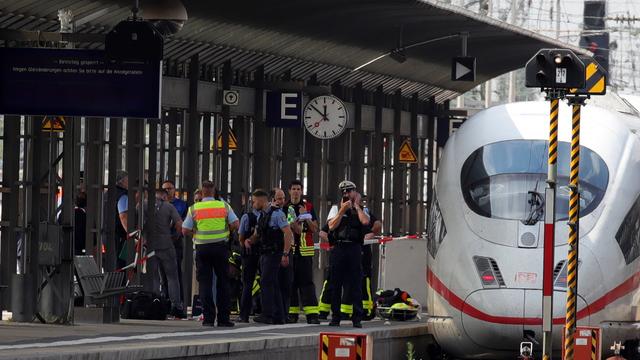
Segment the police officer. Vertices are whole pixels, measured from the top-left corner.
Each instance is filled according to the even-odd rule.
[[[115,223],[115,236],[116,264],[118,270],[126,266],[126,257],[124,253],[124,250],[127,238],[128,224],[127,211],[128,213],[128,173],[123,170],[117,171],[116,179],[115,196],[117,200],[117,207]]]
[[[293,263],[292,269],[293,275],[293,280],[290,297],[289,316],[286,322],[297,323],[301,305],[308,324],[320,324],[318,317],[318,305],[313,278],[313,257],[315,252],[314,248],[313,233],[318,230],[317,219],[315,212],[311,203],[302,199],[303,187],[301,180],[293,180],[289,186],[290,202],[285,206],[288,220],[291,225],[294,236],[294,250],[292,255]]]
[[[255,232],[258,222],[260,211],[268,207],[268,193],[261,189],[257,189],[252,194],[252,211],[243,215],[240,222],[239,236],[239,240],[242,247],[242,293],[240,304],[240,313],[238,322],[248,323],[253,305],[253,287],[257,271],[259,267],[260,253],[260,249],[259,244],[252,245],[250,238]]]
[[[291,278],[289,269],[290,251],[293,241],[293,236],[285,214],[282,210],[285,199],[284,192],[280,189],[275,189],[271,191],[272,205],[262,210],[258,220],[258,228],[252,237],[250,244],[260,243],[262,255],[260,259],[261,271],[261,284],[262,314],[254,318],[255,322],[270,324],[284,324],[288,308]]]
[[[329,326],[340,326],[342,290],[349,291],[349,297],[353,303],[353,310],[352,321],[355,328],[362,328],[361,319],[363,315],[362,302],[362,290],[360,285],[362,277],[362,247],[370,219],[363,209],[360,203],[361,198],[353,182],[346,180],[339,183],[339,188],[342,193],[340,208],[333,206],[328,216],[329,231],[335,239],[335,244],[330,256],[331,267],[332,299],[331,303],[332,319]]]
[[[230,320],[230,303],[228,273],[229,263],[229,248],[227,243],[230,232],[238,228],[239,222],[237,217],[229,205],[223,201],[214,199],[214,184],[210,181],[204,181],[201,188],[203,196],[202,201],[196,203],[189,208],[187,216],[182,226],[184,236],[193,235],[193,239],[196,249],[196,262],[197,278],[199,285],[199,293],[203,308],[204,321],[202,326],[213,326],[216,315],[216,304],[217,306],[217,326],[222,327],[231,327],[235,325]],[[214,271],[217,278],[216,302],[213,298],[213,275]]]

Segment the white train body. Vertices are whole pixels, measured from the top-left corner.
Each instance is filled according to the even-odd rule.
[[[549,130],[549,104],[542,101],[510,104],[487,109],[468,120],[448,141],[441,158],[430,223],[427,260],[428,306],[430,326],[437,341],[444,351],[457,358],[515,358],[525,335],[532,335],[542,344],[542,281],[544,214],[534,212],[529,202],[535,195],[531,191],[544,195],[547,166],[547,145]],[[608,349],[612,341],[640,338],[640,211],[640,139],[636,133],[640,118],[588,105],[582,111],[581,136],[581,213],[579,235],[578,325],[602,326],[604,330],[603,349]],[[561,102],[559,133],[559,177],[555,239],[554,312],[554,350],[559,354],[566,299],[565,274],[562,263],[567,257],[568,160],[571,131],[570,108]],[[538,356],[542,350],[540,344],[533,349]]]

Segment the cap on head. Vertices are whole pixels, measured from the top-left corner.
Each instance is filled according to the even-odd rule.
[[[116,175],[116,181],[117,183],[121,183],[128,175],[127,171],[123,170],[119,170]]]
[[[345,180],[341,182],[340,181],[339,188],[342,192],[343,191],[356,189],[356,185],[352,182],[348,180]]]

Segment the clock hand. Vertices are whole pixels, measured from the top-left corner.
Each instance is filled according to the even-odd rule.
[[[326,116],[319,110],[314,106],[312,105],[310,105],[311,107],[312,108],[317,112],[323,117],[323,121],[324,120]]]

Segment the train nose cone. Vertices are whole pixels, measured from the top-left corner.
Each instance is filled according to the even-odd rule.
[[[537,340],[541,342],[542,326],[542,291],[535,289],[502,289],[478,290],[472,293],[466,298],[462,307],[462,323],[465,331],[471,340],[481,347],[494,350],[505,350],[512,351],[517,350],[525,332],[536,335]],[[559,346],[561,328],[564,321],[566,298],[566,293],[561,291],[554,291],[554,342]],[[584,311],[578,311],[578,325],[589,325],[589,315]],[[578,310],[585,309],[588,305],[580,295],[578,301]]]
[[[466,298],[462,308],[462,321],[464,329],[470,339],[480,346],[495,350],[511,350],[518,349],[523,336],[524,325],[526,321],[524,308],[525,300],[525,291],[521,289],[486,289],[473,292]]]

